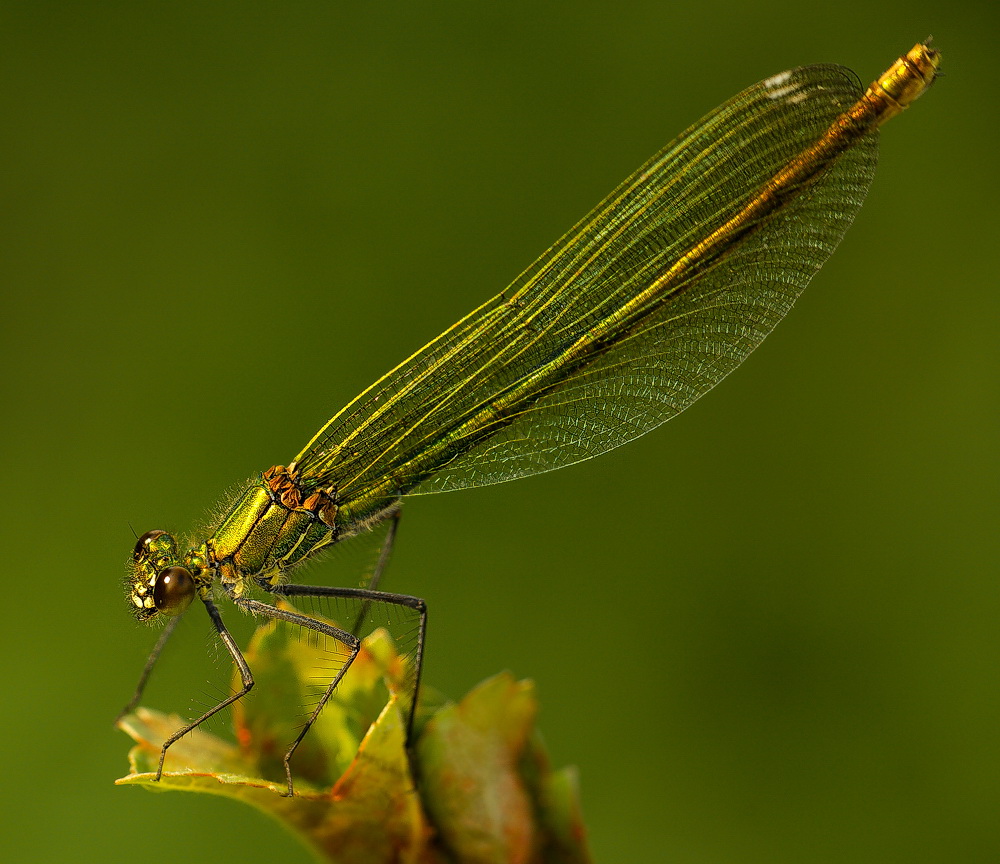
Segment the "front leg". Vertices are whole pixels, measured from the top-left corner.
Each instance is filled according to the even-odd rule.
[[[162,746],[155,781],[161,780],[167,749],[178,740],[196,728],[212,716],[243,697],[254,687],[253,676],[245,659],[224,624],[217,608],[210,599],[203,597],[202,601],[205,605],[217,633],[229,652],[240,673],[243,686],[238,692],[221,701],[194,721],[171,735]]]
[[[132,711],[140,700],[153,668],[170,637],[178,625],[183,615],[178,615],[169,619],[147,660],[132,697],[115,719],[115,724]]]

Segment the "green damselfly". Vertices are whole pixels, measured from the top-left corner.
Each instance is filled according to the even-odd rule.
[[[583,461],[643,434],[685,409],[741,363],[783,316],[841,239],[863,202],[877,163],[878,127],[927,90],[938,72],[939,52],[919,43],[864,92],[851,71],[829,64],[785,71],[750,87],[703,118],[641,167],[499,295],[468,315],[379,380],[330,420],[287,467],[275,466],[252,479],[206,537],[184,553],[167,531],[148,531],[135,545],[126,585],[129,605],[141,621],[167,616],[169,622],[149,660],[129,709],[137,702],[153,664],[180,616],[197,596],[237,666],[243,685],[163,743],[157,780],[169,745],[251,690],[254,677],[223,621],[213,597],[222,593],[243,611],[303,626],[344,646],[345,656],[284,759],[288,795],[293,791],[290,758],[356,656],[362,616],[375,604],[407,609],[419,620],[408,728],[412,726],[426,631],[426,606],[419,598],[380,591],[378,583],[392,546],[402,497],[501,482]],[[386,531],[368,588],[308,586],[288,582],[291,571],[326,548],[380,526]],[[284,598],[333,598],[353,602],[359,613],[351,630],[253,598],[261,592]]]

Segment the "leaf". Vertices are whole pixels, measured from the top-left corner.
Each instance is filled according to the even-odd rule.
[[[244,802],[283,822],[323,859],[340,864],[444,864],[509,861],[526,864],[584,864],[589,861],[576,778],[574,771],[553,772],[534,723],[538,708],[533,684],[502,673],[480,684],[459,703],[444,703],[429,693],[422,696],[414,747],[406,749],[403,695],[396,692],[408,673],[388,634],[378,630],[363,641],[361,652],[292,760],[296,795],[286,798],[282,758],[302,716],[303,699],[315,694],[316,669],[329,669],[329,656],[314,644],[288,637],[286,629],[269,622],[259,627],[247,652],[260,694],[234,710],[235,744],[196,728],[169,748],[160,782],[154,780],[162,742],[185,721],[142,707],[118,723],[136,742],[129,755],[131,773],[116,782],[159,790],[184,790],[225,796]]]
[[[591,861],[586,846],[575,772],[553,773],[544,746],[534,728],[538,705],[532,681],[517,681],[508,673],[502,673],[476,686],[459,704],[444,706],[428,721],[417,744],[424,801],[447,846],[458,860],[472,864],[501,861],[517,864]]]

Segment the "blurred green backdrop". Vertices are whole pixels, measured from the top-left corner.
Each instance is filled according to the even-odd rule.
[[[126,614],[119,579],[136,530],[192,528],[228,486],[293,455],[326,418],[369,382],[505,284],[644,159],[705,112],[749,84],[791,66],[830,61],[852,66],[867,83],[928,32],[943,51],[946,75],[914,109],[885,128],[879,174],[857,224],[785,322],[740,371],[675,422],[594,462],[505,486],[414,500],[407,508],[389,586],[428,598],[431,611],[427,682],[455,696],[502,667],[539,682],[543,728],[556,762],[579,765],[593,849],[600,862],[1000,861],[1000,592],[998,588],[998,372],[996,4],[920,0],[892,10],[862,2],[352,3],[327,3],[5,3],[0,10],[3,190],[3,524],[8,612],[0,640],[5,669],[0,856],[9,861],[308,861],[307,853],[274,825],[228,801],[115,787],[129,742],[111,727],[155,637]],[[192,615],[161,671],[159,707],[185,710],[204,683],[209,625]]]

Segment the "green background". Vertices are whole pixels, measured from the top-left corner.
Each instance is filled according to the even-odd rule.
[[[537,681],[543,705],[540,721],[556,763],[578,765],[594,854],[600,862],[1000,861],[1000,590],[998,586],[998,224],[996,4],[980,2],[701,3],[5,3],[0,10],[2,341],[2,514],[7,612],[0,642],[4,666],[0,856],[11,861],[308,861],[307,853],[275,825],[227,800],[117,788],[129,742],[111,726],[155,637],[126,614],[120,581],[136,528],[192,529],[230,485],[294,454],[328,416],[380,374],[508,282],[636,166],[700,115],[751,83],[791,66],[830,61],[852,66],[867,83],[928,32],[943,51],[946,75],[918,105],[884,129],[880,171],[856,226],[777,332],[736,374],[677,421],[594,462],[499,487],[417,499],[408,504],[388,585],[427,598],[431,612],[426,680],[455,697],[502,667]],[[193,615],[163,667],[152,705],[184,711],[205,687],[208,623]]]

